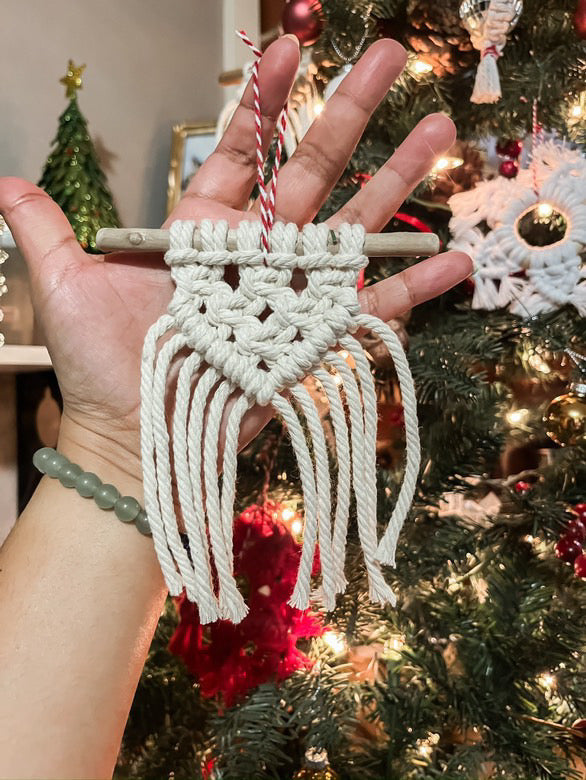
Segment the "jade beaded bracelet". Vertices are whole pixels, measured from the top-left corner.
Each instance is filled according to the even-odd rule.
[[[71,463],[66,457],[52,448],[44,447],[35,452],[33,459],[34,466],[42,473],[52,478],[58,479],[65,488],[75,488],[81,497],[93,499],[99,508],[105,510],[113,510],[117,518],[124,523],[134,523],[141,534],[151,536],[151,531],[146,514],[136,499],[129,496],[122,496],[114,485],[103,483],[95,473],[83,471],[79,465]]]

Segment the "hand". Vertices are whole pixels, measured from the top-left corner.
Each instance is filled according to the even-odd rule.
[[[139,380],[141,348],[147,328],[165,311],[174,289],[167,269],[160,257],[113,254],[102,257],[88,255],[79,247],[67,219],[47,194],[24,180],[0,178],[0,208],[28,264],[35,312],[42,325],[63,396],[64,408],[61,437],[120,464],[139,479]],[[372,45],[348,75],[280,173],[275,218],[303,225],[312,220],[341,175],[374,109],[403,69],[407,55],[400,45],[386,38]],[[226,218],[233,228],[250,213],[245,210],[255,179],[255,151],[252,91],[250,83],[223,140],[198,172],[170,219]],[[361,222],[370,233],[381,230],[413,187],[428,173],[436,158],[451,146],[456,135],[452,121],[438,113],[422,120],[371,181],[328,221],[333,227],[343,222]],[[360,292],[363,308],[385,321],[442,292],[464,279],[472,270],[468,256],[447,251]],[[259,76],[265,148],[274,134],[275,119],[288,94],[299,64],[299,50],[295,36],[286,36],[269,46],[262,59]],[[255,408],[244,419],[241,444],[253,438],[267,421],[271,410]]]

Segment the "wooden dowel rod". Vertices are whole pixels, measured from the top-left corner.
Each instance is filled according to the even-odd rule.
[[[403,256],[429,256],[437,253],[441,247],[438,236],[432,233],[393,232],[395,233],[366,234],[364,252],[368,257]],[[169,231],[162,229],[149,229],[135,228],[121,229],[103,228],[98,231],[96,239],[97,247],[103,251],[158,252],[165,252],[169,247]],[[331,231],[332,238],[327,247],[333,254],[337,253],[339,247],[335,233]],[[236,231],[230,230],[228,234],[228,249],[236,250]],[[199,248],[199,232],[196,228],[194,245]],[[297,254],[303,254],[301,237],[297,245]]]

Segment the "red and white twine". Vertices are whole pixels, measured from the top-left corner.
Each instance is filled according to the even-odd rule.
[[[252,70],[252,81],[254,108],[256,144],[257,182],[258,186],[262,229],[261,240],[263,248],[267,254],[270,250],[269,236],[275,219],[277,181],[280,167],[287,120],[287,102],[282,109],[277,124],[277,141],[274,162],[269,187],[265,184],[264,169],[265,157],[263,153],[262,128],[262,117],[260,101],[259,76],[259,64],[262,57],[262,51],[256,47],[245,32],[241,30],[236,33],[250,49],[256,58]]]
[[[538,101],[536,98],[533,102],[532,115],[532,150],[531,148],[532,160],[533,188],[536,195],[538,194],[537,165],[535,155],[537,147],[543,142],[543,129],[538,120]]]

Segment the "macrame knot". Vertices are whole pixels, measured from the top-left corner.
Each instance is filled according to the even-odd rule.
[[[358,275],[368,262],[363,252],[365,231],[361,225],[340,225],[338,252],[329,251],[330,229],[325,225],[275,224],[267,237],[260,223],[243,221],[237,229],[236,250],[227,250],[228,223],[203,220],[199,226],[200,249],[194,249],[195,222],[174,222],[170,229],[170,247],[165,258],[176,288],[167,313],[150,328],[144,343],[141,380],[141,437],[146,510],[159,560],[171,593],[176,596],[184,587],[189,599],[198,603],[202,622],[223,618],[239,622],[247,609],[233,577],[232,528],[239,429],[243,415],[252,404],[272,405],[286,424],[298,462],[305,503],[304,539],[298,579],[290,603],[304,610],[309,603],[314,552],[318,543],[323,577],[319,596],[327,610],[335,607],[335,596],[345,588],[344,563],[349,507],[354,493],[359,534],[367,569],[370,596],[374,601],[394,603],[395,597],[383,578],[380,562],[393,563],[398,534],[412,499],[419,466],[419,445],[414,387],[404,352],[396,335],[387,325],[361,311],[356,290]],[[406,474],[390,522],[379,545],[377,534],[375,453],[377,420],[375,388],[368,360],[352,332],[361,327],[370,328],[384,341],[395,361],[405,409],[407,448]],[[332,485],[328,447],[316,405],[301,379],[313,373],[329,401],[337,466],[337,485]],[[170,420],[166,411],[167,379],[174,357],[187,348],[189,354],[180,365]],[[189,555],[180,537],[175,513],[173,479],[189,543]],[[336,353],[337,345],[353,356],[355,371]],[[220,463],[218,441],[224,418],[225,444]],[[219,469],[223,471],[221,492],[217,477]],[[238,275],[227,274],[228,266],[234,266]],[[217,583],[212,578],[212,561],[217,573]],[[332,502],[336,496],[332,530]]]

